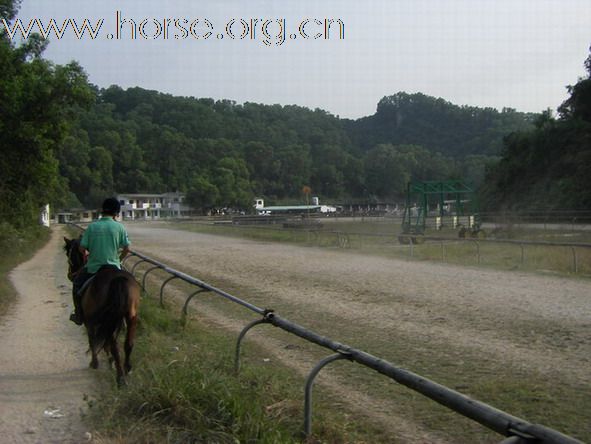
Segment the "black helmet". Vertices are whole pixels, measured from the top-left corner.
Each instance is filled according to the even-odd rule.
[[[116,215],[120,213],[121,206],[119,202],[116,198],[112,197],[105,199],[102,205],[102,212],[106,214]]]

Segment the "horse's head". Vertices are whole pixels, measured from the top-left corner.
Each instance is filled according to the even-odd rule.
[[[83,268],[84,264],[84,257],[82,253],[79,248],[80,240],[78,239],[69,239],[65,237],[64,238],[65,243],[64,247],[64,251],[66,252],[68,263],[68,278],[71,282],[74,276]]]

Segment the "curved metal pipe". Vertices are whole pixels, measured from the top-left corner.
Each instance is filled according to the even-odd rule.
[[[234,366],[236,374],[240,371],[240,358],[241,344],[244,337],[249,330],[257,325],[265,323],[269,323],[269,321],[266,317],[261,319],[250,322],[241,332],[238,337],[237,342],[235,353],[235,364]]]
[[[154,266],[150,268],[144,273],[144,275],[142,281],[142,287],[144,290],[145,292],[145,286],[146,278],[149,272],[150,272],[157,269],[161,269],[161,267],[159,266]]]
[[[133,276],[135,271],[135,270],[138,265],[144,262],[149,262],[142,258],[140,258],[140,260],[134,264],[130,272]]]
[[[161,286],[160,291],[160,306],[163,307],[164,307],[163,300],[163,292],[165,285],[169,282],[174,279],[176,279],[179,277],[172,275],[174,276],[172,276],[165,280]]]
[[[188,309],[188,305],[192,298],[198,294],[203,292],[207,292],[211,290],[205,289],[199,289],[191,294],[187,299],[183,307],[182,312],[185,316],[188,314],[187,309]]]
[[[304,417],[304,432],[307,437],[311,436],[312,424],[312,389],[315,378],[324,367],[334,361],[344,359],[351,359],[351,355],[346,352],[339,352],[329,356],[320,361],[311,371],[306,381],[305,390]]]
[[[121,261],[122,268],[123,267],[125,266],[125,262],[131,257],[136,256],[135,253],[131,252]]]

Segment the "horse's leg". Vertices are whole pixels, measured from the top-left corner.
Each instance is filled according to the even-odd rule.
[[[95,336],[94,330],[94,326],[87,326],[87,331],[89,343],[89,347],[91,352],[92,358],[91,357],[90,367],[94,369],[98,369],[99,365],[97,353],[94,336]]]
[[[130,358],[133,348],[134,344],[134,340],[137,326],[137,316],[133,316],[126,319],[127,329],[125,342],[124,346],[125,352],[125,372],[126,374],[130,372],[132,368]]]
[[[125,384],[125,379],[120,356],[119,349],[117,342],[117,339],[114,335],[110,340],[110,346],[111,354],[113,358],[113,363],[114,361],[117,377],[117,385],[120,387]]]

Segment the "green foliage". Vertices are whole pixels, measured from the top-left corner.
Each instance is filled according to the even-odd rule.
[[[536,118],[534,129],[514,133],[507,137],[501,161],[489,171],[483,191],[485,206],[489,209],[502,209],[509,208],[588,209],[591,205],[591,54],[585,63],[589,73],[588,77],[580,80],[576,85],[569,87],[570,97],[559,107],[560,119],[554,119],[549,111]]]
[[[365,151],[379,144],[405,145],[409,144],[420,145],[433,152],[440,152],[445,156],[460,159],[464,156],[477,154],[491,156],[498,155],[502,147],[502,138],[510,132],[529,127],[534,115],[521,113],[506,107],[500,112],[491,108],[480,108],[454,105],[440,98],[438,99],[421,94],[409,94],[400,92],[394,95],[382,98],[377,106],[377,111],[374,115],[353,121],[345,121],[347,129],[353,142]]]
[[[15,16],[17,11],[20,4],[20,0],[0,0],[0,19],[5,19],[10,20]]]
[[[58,173],[58,161],[55,155],[56,149],[67,133],[67,127],[77,105],[89,104],[94,98],[80,65],[73,63],[64,66],[54,65],[40,57],[46,44],[36,35],[17,48],[4,36],[0,36],[0,63],[4,67],[0,72],[0,135],[0,153],[0,213],[3,219],[18,228],[36,224],[40,207],[47,203],[54,203],[60,200],[60,194],[67,190],[67,185]],[[3,3],[3,13],[10,10],[12,3]]]
[[[479,183],[484,175],[484,167],[493,158],[487,153],[494,152],[505,132],[527,124],[527,116],[507,110],[501,113],[491,110],[464,109],[426,96],[409,96],[402,93],[392,97],[412,99],[414,113],[400,135],[385,116],[389,111],[389,98],[383,99],[369,128],[362,119],[357,122],[343,121],[323,111],[294,106],[264,105],[171,96],[138,88],[123,89],[114,86],[99,92],[97,103],[88,113],[81,113],[70,139],[65,140],[59,155],[61,173],[73,186],[79,199],[87,206],[96,206],[98,196],[110,192],[159,192],[175,190],[186,192],[190,204],[205,211],[217,207],[250,208],[252,199],[256,195],[275,201],[300,200],[302,186],[310,186],[314,195],[332,199],[357,198],[396,199],[403,195],[406,180],[446,179],[465,174]],[[440,142],[450,137],[460,140],[459,121],[479,137],[472,137],[469,147],[454,151]],[[466,162],[451,157],[468,149],[474,150]],[[423,122],[427,116],[440,124],[429,127]],[[391,135],[366,139],[366,129],[372,134]],[[395,154],[383,154],[384,146]],[[72,159],[73,150],[79,155]]]

